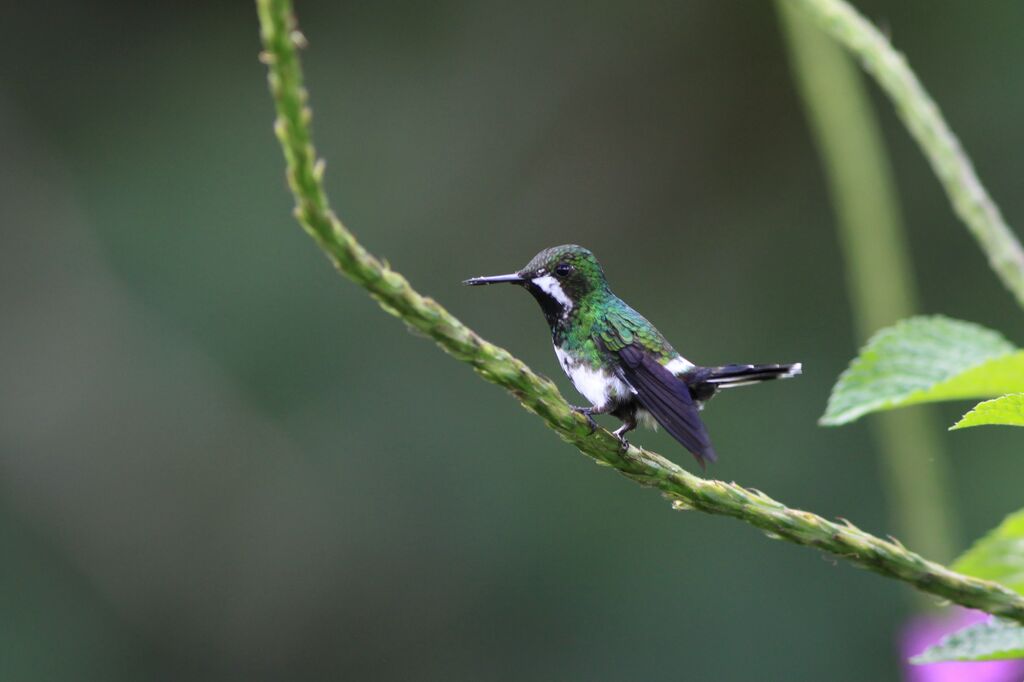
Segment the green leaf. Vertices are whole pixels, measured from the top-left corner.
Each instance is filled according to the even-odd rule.
[[[979,578],[996,581],[1024,595],[1024,508],[1006,517],[1000,525],[977,541],[972,547],[955,561],[951,568],[955,571]]]
[[[982,425],[1001,425],[1024,426],[1024,392],[1002,396],[998,398],[982,402],[976,406],[949,429],[953,430]]]
[[[1013,622],[996,619],[969,626],[945,637],[936,644],[909,660],[914,664],[923,664],[950,661],[986,661],[1024,658],[1024,628]]]
[[[987,397],[1024,391],[1024,353],[996,332],[971,323],[938,316],[910,318],[880,331],[873,336],[839,379],[833,390],[825,413],[819,422],[824,425],[838,425],[850,422],[867,413],[920,403],[957,399]]]

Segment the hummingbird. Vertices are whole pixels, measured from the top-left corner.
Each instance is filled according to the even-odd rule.
[[[694,456],[702,468],[717,459],[708,431],[699,414],[706,402],[722,389],[800,375],[801,363],[775,364],[735,364],[712,367],[697,366],[679,354],[652,323],[610,291],[601,265],[591,251],[578,245],[563,245],[542,250],[523,268],[511,274],[467,279],[463,284],[473,286],[506,283],[522,286],[536,299],[549,325],[556,358],[578,392],[590,402],[590,406],[571,406],[587,419],[593,431],[598,427],[592,416],[608,413],[623,422],[613,433],[624,448],[629,447],[625,435],[641,424],[655,429],[659,424]]]

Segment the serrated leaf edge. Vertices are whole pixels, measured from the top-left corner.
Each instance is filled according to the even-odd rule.
[[[835,415],[830,415],[830,409],[838,390],[853,372],[858,369],[858,364],[877,352],[873,347],[885,337],[897,333],[907,327],[928,323],[941,323],[950,322],[974,328],[997,336],[1011,346],[1014,345],[999,332],[979,324],[942,315],[920,315],[901,320],[891,326],[878,330],[867,340],[847,367],[839,376],[830,393],[824,414],[818,420],[819,426],[841,426],[852,422],[867,414],[883,410],[888,406],[897,407],[912,400],[916,396],[931,390],[987,363],[1019,351],[1019,348],[1008,349],[1006,353],[983,358],[972,364],[965,365],[960,372],[935,383],[927,389],[920,389],[904,396],[897,401],[886,399],[862,404],[855,408],[847,409]]]
[[[973,423],[969,424],[965,423],[971,415],[976,413],[980,410],[984,410],[1007,398],[1014,397],[1020,397],[1024,398],[1024,393],[1011,393],[991,399],[983,401],[977,404],[970,410],[961,417],[958,421],[948,428],[949,431],[988,425],[1024,426],[1024,424],[1019,424],[1008,422],[987,422]]]

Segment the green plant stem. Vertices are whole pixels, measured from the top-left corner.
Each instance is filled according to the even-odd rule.
[[[878,539],[847,522],[832,522],[811,513],[790,508],[762,493],[729,483],[698,478],[660,455],[632,446],[622,453],[617,440],[603,428],[591,433],[585,419],[571,409],[552,382],[536,374],[507,351],[484,340],[434,301],[416,292],[403,277],[363,249],[332,212],[322,185],[323,164],[318,161],[311,140],[309,110],[296,48],[306,41],[296,29],[290,0],[257,0],[264,51],[260,57],[268,67],[268,78],[277,113],[275,128],[285,154],[288,181],[296,202],[295,217],[341,272],[368,291],[386,311],[435,340],[444,351],[473,367],[484,378],[509,390],[524,407],[539,416],[547,426],[588,456],[639,483],[660,489],[680,509],[691,509],[738,518],[767,532],[770,536],[821,549],[857,565],[906,582],[928,593],[1024,623],[1024,597],[998,584],[955,573],[906,549],[899,541]]]
[[[897,113],[924,153],[943,186],[957,214],[975,237],[993,269],[1020,304],[1024,307],[1024,249],[975,173],[972,163],[939,111],[901,54],[895,50],[884,35],[844,0],[783,0],[786,4],[803,12],[834,39],[856,55],[864,68],[876,81],[893,102]]]
[[[882,138],[862,80],[848,57],[836,43],[818,29],[795,4],[779,0],[778,6],[796,80],[803,99],[826,174],[835,208],[855,324],[860,339],[917,312],[917,296],[893,178]],[[929,555],[945,561],[953,558],[953,514],[947,490],[948,460],[930,411],[923,407],[913,410],[876,415],[870,424],[878,446],[890,512],[900,535]]]

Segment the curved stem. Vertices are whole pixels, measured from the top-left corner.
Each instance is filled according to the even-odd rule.
[[[972,163],[935,104],[908,65],[903,55],[895,50],[884,35],[844,0],[784,0],[787,4],[805,13],[834,39],[854,53],[895,105],[897,113],[921,148],[939,179],[957,214],[975,237],[993,269],[1021,306],[1024,306],[1024,249],[975,173]]]
[[[893,178],[881,134],[860,74],[838,45],[809,21],[795,5],[779,0],[778,6],[795,76],[825,170],[836,214],[856,330],[860,339],[917,312],[917,296]],[[876,415],[870,424],[881,454],[882,479],[887,489],[890,513],[901,535],[925,553],[947,561],[953,557],[953,515],[947,490],[948,458],[928,408]]]
[[[310,119],[296,47],[306,42],[296,29],[290,0],[257,0],[268,80],[277,112],[276,130],[286,159],[288,180],[296,202],[295,216],[343,275],[365,288],[385,310],[434,339],[444,351],[473,367],[484,378],[509,390],[525,408],[541,417],[547,426],[588,456],[639,483],[662,490],[677,509],[691,509],[738,518],[766,531],[770,536],[821,549],[869,570],[904,581],[923,591],[962,604],[1024,622],[1024,598],[999,584],[955,573],[906,549],[899,541],[878,539],[847,522],[832,522],[811,513],[789,508],[764,494],[728,482],[700,479],[659,455],[633,446],[621,453],[618,440],[603,428],[591,434],[586,419],[573,411],[552,382],[536,374],[507,351],[484,340],[435,302],[415,291],[403,277],[366,251],[331,211],[322,185],[323,164],[318,162],[311,142]]]

